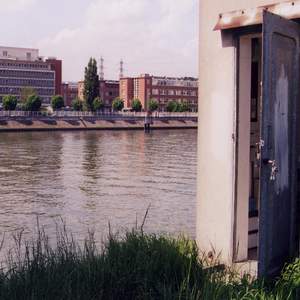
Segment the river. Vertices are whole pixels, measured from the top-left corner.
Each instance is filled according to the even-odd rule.
[[[21,230],[29,236],[36,230],[37,218],[50,236],[55,234],[57,222],[64,220],[68,228],[79,241],[85,238],[89,230],[94,231],[97,239],[101,239],[106,236],[109,224],[114,232],[121,232],[141,224],[148,206],[151,206],[143,229],[148,232],[177,235],[182,233],[191,237],[195,237],[196,175],[197,130],[163,130],[145,134],[141,131],[37,132],[0,133],[0,236]]]

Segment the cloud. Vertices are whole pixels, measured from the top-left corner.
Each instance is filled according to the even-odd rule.
[[[141,73],[150,73],[160,75],[176,76],[197,75],[197,0],[95,0],[88,7],[83,16],[83,25],[77,28],[64,28],[52,37],[45,38],[37,43],[43,55],[56,56],[63,59],[64,75],[64,80],[76,80],[82,78],[84,67],[91,56],[98,58],[102,55],[105,60],[105,74],[107,78],[118,78],[118,63],[122,57],[125,62],[125,75],[137,75]]]
[[[12,12],[21,11],[28,7],[32,5],[37,1],[35,0],[0,0],[0,13],[8,13]]]

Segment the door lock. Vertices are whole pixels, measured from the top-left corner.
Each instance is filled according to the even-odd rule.
[[[267,164],[271,166],[271,170],[270,181],[274,181],[276,180],[276,176],[278,172],[278,168],[275,160],[265,159],[264,158],[263,163],[267,165]]]

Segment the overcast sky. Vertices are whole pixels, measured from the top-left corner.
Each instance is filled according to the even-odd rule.
[[[82,78],[84,68],[91,56],[96,57],[98,61],[101,55],[105,58],[105,79],[114,79],[118,78],[120,58],[123,58],[125,65],[125,75],[134,76],[143,73],[172,76],[197,76],[197,31],[198,0],[0,0],[0,45],[7,46],[15,46],[39,48],[42,56],[55,56],[63,60],[63,80],[68,81],[76,81]]]

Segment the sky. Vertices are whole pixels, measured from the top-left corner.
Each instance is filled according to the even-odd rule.
[[[82,79],[84,75],[84,69],[90,57],[95,57],[99,62],[101,55],[104,59],[104,67],[105,79],[117,79],[119,75],[119,69],[120,59],[124,60],[124,76],[135,76],[145,73],[163,76],[192,76],[197,77],[198,69],[197,64],[198,54],[198,0],[0,0],[0,45],[33,48],[39,48],[41,56],[53,56],[63,60],[63,81],[77,81]]]

